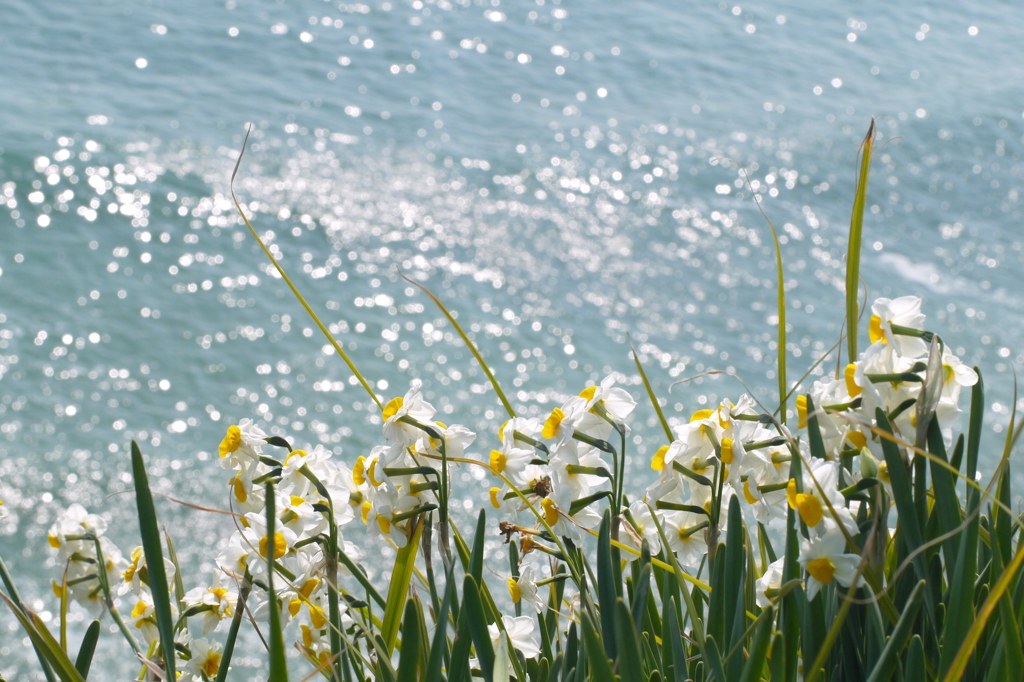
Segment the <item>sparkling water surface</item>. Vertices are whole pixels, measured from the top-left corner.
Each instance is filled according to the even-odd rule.
[[[353,3],[281,1],[36,3],[12,0],[0,29],[0,437],[0,549],[28,604],[55,619],[49,580],[57,575],[44,537],[58,510],[75,501],[110,516],[112,536],[126,553],[138,539],[127,460],[130,438],[140,441],[157,491],[209,507],[226,507],[225,473],[213,460],[226,426],[248,416],[301,445],[321,443],[349,462],[381,440],[377,410],[269,266],[235,213],[227,186],[248,122],[255,124],[235,190],[297,284],[384,400],[420,378],[444,422],[461,422],[480,433],[474,451],[489,452],[505,412],[437,307],[399,277],[399,269],[436,292],[459,316],[521,414],[542,416],[566,396],[614,371],[641,402],[634,416],[630,487],[642,491],[660,429],[637,381],[626,338],[630,333],[674,419],[745,390],[737,380],[720,375],[672,387],[673,382],[716,368],[736,372],[768,407],[776,400],[774,251],[755,196],[780,233],[787,278],[790,379],[797,378],[837,341],[843,318],[844,258],[859,144],[873,115],[880,133],[870,188],[862,272],[870,296],[920,295],[933,329],[986,376],[990,427],[982,469],[992,471],[1013,402],[1013,366],[1022,362],[1022,159],[1024,64],[1013,28],[1024,22],[1024,8],[978,3],[913,7],[881,3],[756,3],[396,2]],[[212,549],[231,532],[222,519],[160,500],[160,510],[194,583],[208,578]],[[15,621],[0,614],[0,673],[17,680],[33,675]],[[467,469],[457,480],[467,519],[487,498],[483,473]],[[258,659],[236,659],[239,680],[257,672]],[[124,659],[117,635],[104,635],[100,646]]]

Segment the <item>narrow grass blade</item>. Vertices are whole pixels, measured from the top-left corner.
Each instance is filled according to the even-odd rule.
[[[175,680],[174,620],[171,613],[170,592],[165,570],[159,525],[142,454],[136,441],[131,441],[131,457],[137,509],[139,519],[142,544],[147,566],[150,586],[161,646],[164,657],[164,666],[169,680]]]
[[[380,633],[384,641],[388,656],[394,649],[412,576],[414,571],[422,526],[422,520],[416,526],[405,547],[399,549],[392,570],[391,580],[389,584],[387,600]]]
[[[602,611],[606,609],[614,611],[615,617],[617,648],[619,655],[616,665],[619,675],[625,682],[642,682],[642,655],[636,629],[633,624],[631,614],[623,599],[619,598],[613,605],[603,605]]]
[[[904,669],[904,682],[927,682],[928,678],[924,647],[922,638],[918,635],[914,635],[911,639]]]
[[[740,682],[757,682],[761,679],[771,640],[773,617],[772,606],[766,607],[767,615],[761,616],[761,622],[754,634],[753,642],[750,648],[748,657],[739,678]]]
[[[2,581],[11,599],[18,609],[23,608],[20,596],[6,567],[1,557],[0,560],[0,581]],[[41,651],[33,643],[33,647],[48,682],[54,682],[55,678],[49,664]]]
[[[478,660],[486,682],[492,682],[495,653],[489,637],[487,621],[484,612],[479,589],[477,583],[470,574],[464,577],[463,588],[463,600],[462,609],[467,615],[471,636]]]
[[[889,638],[881,655],[871,672],[868,682],[886,682],[894,678],[895,670],[913,632],[913,627],[926,590],[926,581],[920,581],[915,587],[909,599],[903,609],[900,619]]]
[[[417,598],[413,598],[406,601],[402,632],[402,643],[397,674],[397,682],[415,682],[419,679],[418,670],[421,664],[420,657],[420,639],[426,633],[421,633],[419,613],[420,605]]]
[[[724,669],[719,649],[713,637],[709,635],[706,644],[707,655],[706,660],[706,664],[711,676],[709,679],[718,682],[729,682]]]
[[[859,177],[852,211],[848,244],[846,278],[846,321],[849,363],[855,362],[857,358],[859,315],[858,297],[860,276],[859,272],[863,229],[863,221],[866,204],[869,175],[875,131],[875,123],[873,118],[861,147],[861,157]]]
[[[667,442],[671,443],[676,439],[662,410],[659,402],[648,379],[638,354],[633,344],[631,336],[627,334],[636,367],[644,385],[652,405],[655,411],[666,436]]]
[[[448,644],[447,636],[448,622],[448,615],[452,608],[453,600],[455,599],[456,585],[454,580],[453,571],[449,571],[446,577],[445,594],[439,610],[435,615],[435,630],[428,657],[426,669],[432,675],[441,670]]]
[[[961,644],[944,677],[944,682],[953,682],[960,679],[992,614],[1010,586],[1024,562],[1024,545],[1021,545],[1013,558],[991,590],[982,606],[970,622],[970,628],[962,639]],[[956,616],[951,610],[950,619]],[[967,588],[969,592],[973,594],[973,589]],[[972,553],[964,551],[961,555]]]
[[[48,665],[47,669],[51,669],[62,682],[84,682],[83,678],[59,645],[36,614],[24,607],[17,604],[1,592],[0,595],[5,601],[37,650],[45,659]]]
[[[486,525],[486,513],[485,509],[481,508],[479,514],[474,536],[468,573],[473,576],[475,580],[478,584],[482,582],[484,552]]]
[[[100,633],[100,622],[94,619],[87,629],[75,661],[75,667],[83,679],[87,679]]]
[[[490,369],[475,345],[469,338],[450,311],[431,291],[421,284],[411,279],[399,269],[399,274],[408,282],[418,288],[430,298],[438,307],[446,317],[480,365],[510,417],[514,418],[516,414]]]
[[[584,611],[581,615],[581,620],[585,650],[590,669],[590,680],[613,681],[615,678],[602,641],[588,612]]]
[[[283,638],[283,626],[274,586],[274,580],[277,542],[276,533],[276,501],[273,483],[268,481],[266,485],[266,506],[265,510],[267,526],[267,548],[269,615],[269,682],[287,682],[288,678],[286,655]]]
[[[319,318],[291,280],[283,268],[257,233],[246,216],[234,192],[233,184],[246,149],[247,142],[251,129],[251,124],[242,143],[242,148],[231,176],[230,185],[230,192],[235,206],[251,234],[304,309],[324,335],[335,350],[343,360],[379,409],[383,410],[383,405],[370,385],[356,367],[342,347]]]
[[[600,608],[602,638],[608,658],[615,660],[617,656],[615,630],[615,605],[617,597],[613,562],[610,541],[611,511],[606,508],[600,525],[598,542],[596,551],[597,571],[597,591]]]

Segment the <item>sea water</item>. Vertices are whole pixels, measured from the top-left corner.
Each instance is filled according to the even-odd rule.
[[[777,405],[775,273],[773,242],[757,201],[778,230],[786,269],[789,379],[796,380],[838,341],[844,316],[844,261],[859,145],[873,116],[879,132],[866,215],[862,274],[868,297],[921,295],[930,327],[987,377],[989,434],[981,468],[990,473],[1013,405],[1013,368],[1022,361],[1022,133],[1024,64],[1016,35],[1024,7],[976,2],[929,7],[887,3],[706,2],[292,1],[38,3],[9,0],[0,27],[0,355],[0,550],[28,604],[51,623],[56,617],[49,581],[58,576],[44,536],[59,510],[76,501],[109,517],[112,536],[126,553],[138,541],[127,455],[131,438],[140,442],[156,490],[193,504],[226,509],[228,489],[215,452],[227,426],[248,417],[299,445],[322,444],[349,462],[382,440],[376,408],[280,280],[240,222],[230,198],[229,179],[249,123],[253,133],[235,187],[240,199],[305,296],[383,399],[402,394],[417,377],[443,422],[461,422],[480,433],[472,452],[489,452],[505,414],[485,378],[437,307],[400,277],[399,269],[431,289],[459,316],[520,414],[542,417],[567,396],[615,371],[640,402],[631,422],[628,490],[642,491],[661,433],[628,354],[630,334],[673,420],[749,389],[771,410]],[[209,579],[212,553],[232,530],[225,518],[157,499],[193,586]],[[0,673],[19,680],[35,669],[14,619],[0,613]],[[456,479],[465,519],[487,500],[482,471],[465,470]],[[109,676],[135,670],[118,635],[103,633],[101,650],[126,662]],[[72,640],[77,641],[87,616],[72,608]],[[258,658],[241,657],[235,667],[257,675]],[[726,374],[674,384],[713,369]],[[816,371],[835,371],[834,353]]]

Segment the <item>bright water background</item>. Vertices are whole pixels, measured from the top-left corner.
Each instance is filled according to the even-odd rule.
[[[139,440],[159,489],[192,501],[225,507],[224,474],[211,459],[227,425],[250,416],[302,443],[323,443],[350,461],[379,440],[376,413],[240,227],[225,193],[247,121],[256,125],[237,189],[304,292],[386,399],[419,376],[444,422],[460,421],[481,432],[478,451],[489,451],[502,410],[438,311],[396,276],[399,264],[458,310],[515,403],[527,414],[544,415],[555,401],[614,370],[635,381],[626,332],[642,347],[656,389],[681,416],[743,390],[728,377],[668,388],[676,380],[709,369],[734,369],[769,403],[774,393],[774,263],[767,229],[736,169],[741,164],[783,238],[789,296],[791,377],[799,376],[839,335],[843,264],[858,145],[874,115],[883,140],[872,178],[863,271],[871,295],[921,295],[932,327],[988,376],[989,418],[998,432],[1008,417],[1024,325],[1021,273],[1023,61],[1019,40],[1024,8],[1010,3],[805,3],[543,2],[340,2],[264,0],[69,3],[8,0],[0,28],[0,376],[0,547],[28,602],[52,618],[49,580],[56,575],[44,536],[58,508],[76,500],[111,516],[113,537],[128,551],[135,528],[130,496],[104,497],[129,487],[127,444]],[[196,585],[206,551],[229,533],[220,519],[160,503]],[[15,680],[29,674],[13,618],[0,615],[0,672]],[[645,482],[651,446],[634,446],[635,491]],[[634,433],[659,437],[651,408],[640,405]],[[467,511],[482,501],[486,485],[466,473]],[[993,432],[984,464],[991,471],[997,438]],[[258,661],[239,659],[239,680]],[[127,652],[114,634],[106,651]]]

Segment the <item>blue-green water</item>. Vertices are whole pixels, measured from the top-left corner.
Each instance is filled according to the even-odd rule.
[[[300,442],[322,443],[351,460],[380,439],[375,410],[238,225],[227,184],[248,121],[256,125],[236,188],[311,302],[385,398],[420,376],[443,421],[460,421],[481,432],[478,447],[489,450],[502,409],[439,312],[397,277],[398,266],[436,290],[471,331],[509,394],[526,414],[545,414],[555,401],[610,371],[634,374],[625,339],[628,331],[643,351],[656,390],[683,414],[744,389],[728,377],[668,388],[673,381],[710,369],[734,369],[767,402],[774,393],[774,264],[769,233],[751,198],[751,187],[783,236],[790,304],[790,374],[797,377],[838,338],[842,315],[843,262],[858,145],[874,115],[882,135],[871,183],[862,274],[871,296],[920,294],[932,327],[987,376],[993,430],[1005,425],[1012,402],[1012,366],[1022,360],[1022,150],[1024,65],[1017,35],[1024,9],[1008,4],[778,3],[376,2],[365,4],[278,1],[37,3],[11,0],[0,25],[0,445],[0,547],[29,604],[53,614],[45,532],[59,507],[78,500],[112,517],[112,536],[127,550],[135,527],[130,496],[104,497],[128,488],[127,444],[137,438],[164,493],[224,507],[224,474],[210,458],[228,424],[250,416]],[[193,565],[230,530],[215,519],[165,503],[160,510]],[[19,680],[29,674],[13,619],[0,614],[0,673]],[[633,422],[636,435],[657,434],[651,409],[640,407]],[[486,486],[465,475],[467,509],[482,501]],[[651,453],[636,445],[638,490]]]

